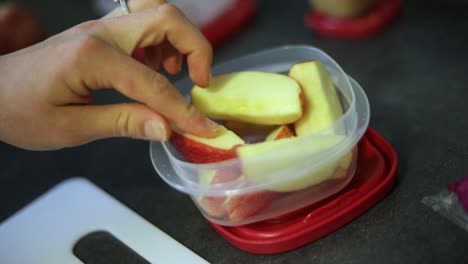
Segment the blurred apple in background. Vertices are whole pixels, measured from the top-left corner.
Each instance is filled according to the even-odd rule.
[[[12,3],[2,3],[0,6],[0,55],[10,53],[29,46],[41,41],[44,37],[44,31],[39,21],[29,9],[18,4]]]
[[[309,0],[310,5],[316,10],[324,14],[336,17],[355,17],[363,14],[380,0]]]

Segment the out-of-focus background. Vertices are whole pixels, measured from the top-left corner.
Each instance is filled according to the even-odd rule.
[[[467,263],[468,233],[426,207],[420,202],[422,197],[437,193],[453,180],[468,174],[468,108],[465,101],[468,97],[467,50],[468,2],[461,0],[422,0],[404,1],[401,11],[394,18],[389,12],[392,8],[378,11],[368,8],[372,1],[288,1],[272,0],[246,1],[255,5],[242,5],[242,10],[228,1],[180,1],[175,1],[212,39],[215,45],[214,64],[254,52],[284,45],[300,44],[316,46],[332,56],[350,76],[354,77],[363,87],[371,104],[371,125],[395,147],[399,157],[399,163],[396,184],[388,196],[361,216],[342,228],[308,245],[284,254],[264,256],[251,255],[234,247],[216,233],[208,224],[188,196],[176,191],[164,183],[155,172],[149,160],[148,142],[125,139],[105,139],[74,148],[48,152],[29,152],[0,142],[0,223],[60,181],[75,176],[84,176],[92,181],[159,228],[181,243],[212,263]],[[109,0],[95,1],[23,0],[16,3],[29,9],[31,13],[18,12],[1,25],[4,8],[0,13],[0,48],[11,49],[6,43],[16,36],[25,37],[30,36],[31,40],[17,41],[26,44],[60,32],[86,20],[97,19],[116,4]],[[111,90],[96,94],[98,102],[107,103],[126,99]],[[234,25],[223,23],[223,16],[232,15]],[[345,2],[359,3],[362,7],[344,6]],[[185,78],[186,71],[170,79]],[[328,27],[334,23],[340,25],[339,29]]]

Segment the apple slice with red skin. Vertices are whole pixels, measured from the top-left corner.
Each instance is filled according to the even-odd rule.
[[[236,222],[241,221],[247,218],[252,216],[258,212],[264,209],[273,203],[276,199],[280,198],[283,194],[279,192],[267,191],[260,191],[252,193],[237,195],[233,195],[226,198],[223,204],[223,207],[226,211],[230,220]],[[246,181],[246,186],[251,183]]]
[[[282,193],[278,192],[270,191],[261,191],[252,193],[230,196],[224,202],[223,206],[227,212],[229,217],[233,221],[240,221],[245,219],[264,209],[270,205],[276,200],[282,196]],[[266,137],[266,141],[270,141],[279,140],[286,138],[294,137],[293,131],[286,125],[281,125],[275,129]],[[246,185],[251,184],[251,182],[247,182]]]
[[[251,216],[272,204],[277,199],[281,197],[282,193],[271,191],[260,191],[253,193],[229,196],[227,197],[205,196],[198,200],[199,205],[210,217],[220,218],[227,215],[231,221],[241,221]],[[236,180],[241,174],[240,170],[218,170],[201,181],[211,184],[224,183],[230,181]],[[278,140],[283,138],[294,137],[294,134],[290,128],[286,125],[281,125],[268,134],[267,140]],[[237,127],[245,128],[252,127],[250,124],[240,123],[236,123],[235,125],[242,124]],[[252,182],[244,182],[243,185],[248,186]]]
[[[227,196],[204,196],[197,200],[199,205],[210,217],[219,218],[226,216],[226,209],[222,206]],[[210,171],[206,174],[199,178],[201,179],[198,181],[203,183],[201,184],[211,184],[211,185],[229,182],[238,179],[240,176],[240,171],[232,168],[228,169],[219,169],[215,171]]]
[[[174,129],[170,140],[175,149],[188,161],[194,163],[208,163],[217,162],[230,159],[235,158],[236,154],[235,150],[236,146],[246,143],[239,137],[231,131],[222,126],[221,125],[217,136],[213,138],[205,138],[196,136],[188,133],[184,133]]]

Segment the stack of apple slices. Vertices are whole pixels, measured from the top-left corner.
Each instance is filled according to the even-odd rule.
[[[209,88],[194,86],[191,91],[192,104],[208,116],[225,122],[216,138],[203,138],[175,130],[171,139],[173,145],[187,161],[195,163],[210,163],[239,158],[241,162],[241,168],[233,169],[220,169],[199,175],[199,184],[219,184],[237,181],[246,187],[253,184],[273,181],[268,172],[296,163],[299,157],[305,158],[337,144],[346,137],[332,124],[343,115],[341,104],[330,75],[320,61],[314,60],[296,64],[291,68],[288,76],[274,73],[245,71],[220,75],[213,78]],[[270,185],[269,189],[247,194],[224,197],[205,196],[198,199],[198,204],[209,216],[217,218],[227,218],[232,221],[241,221],[266,208],[283,195],[315,185],[332,178],[340,177],[348,169],[353,155],[349,152],[341,158],[323,166],[318,170],[300,175],[292,180]],[[257,162],[256,157],[274,152],[278,158],[272,163]],[[321,136],[303,143],[295,144],[300,138],[319,132]]]

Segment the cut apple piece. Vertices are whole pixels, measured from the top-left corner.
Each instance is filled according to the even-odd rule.
[[[264,72],[246,71],[231,73],[219,75],[212,78],[210,86],[206,88],[202,88],[198,86],[194,86],[191,91],[192,104],[209,117],[224,120],[228,120],[267,125],[279,125],[291,123],[299,119],[302,115],[302,110],[301,89],[298,83],[293,79],[287,76],[280,74]]]
[[[224,183],[238,179],[240,176],[240,172],[237,170],[221,170],[214,171],[216,170],[209,170],[200,172],[199,179],[199,183],[203,185],[211,185],[215,184]],[[224,201],[226,200],[226,196],[204,196],[197,200],[199,205],[210,217],[220,218],[226,215],[226,211],[223,205]]]
[[[224,217],[227,213],[223,206],[224,200],[225,202],[226,197],[212,196],[204,196],[198,200],[198,204],[201,208],[208,216],[216,218],[220,218]]]
[[[231,131],[227,130],[224,126],[220,126],[219,134],[213,138],[205,138],[196,136],[188,133],[184,133],[174,130],[170,140],[174,147],[187,161],[195,163],[208,163],[221,161],[234,158],[236,157],[235,147],[244,144],[243,140]]]
[[[224,126],[229,130],[230,130],[243,139],[247,143],[254,143],[264,141],[267,136],[275,127],[270,125],[261,125],[241,122],[233,121],[224,121]]]
[[[309,169],[310,158],[320,152],[339,144],[346,137],[338,135],[321,135],[305,141],[296,137],[273,141],[265,141],[265,142],[241,146],[236,149],[237,153],[241,160],[243,172],[244,176],[252,181],[261,182],[273,182],[269,189],[276,191],[293,191],[302,189],[322,182],[332,177],[336,168],[342,163],[342,159],[346,159],[343,163],[347,163],[350,158],[347,154],[339,158]],[[280,179],[284,175],[292,175],[289,181]],[[278,184],[273,184],[276,180]]]
[[[339,132],[334,130],[331,126],[343,115],[342,107],[332,80],[329,73],[320,61],[316,60],[299,63],[294,65],[289,72],[289,76],[295,79],[301,86],[304,98],[304,106],[303,115],[299,120],[295,122],[295,130],[298,137],[315,133],[319,131],[332,133]],[[326,128],[330,128],[329,132]]]
[[[224,203],[224,207],[228,214],[229,218],[233,221],[240,221],[264,209],[274,202],[277,198],[281,197],[279,193],[265,190],[267,191],[261,191],[249,194],[237,195],[228,197]],[[266,140],[270,141],[279,140],[285,138],[294,137],[294,134],[287,125],[282,125],[273,130],[267,137]]]
[[[249,217],[266,208],[274,202],[277,198],[281,197],[281,193],[270,191],[259,191],[253,193],[229,196],[223,203],[223,207],[227,213],[229,219],[235,222],[241,221]]]
[[[293,131],[286,125],[282,125],[273,130],[266,138],[265,141],[272,141],[281,139],[286,138],[294,137],[295,136]]]

